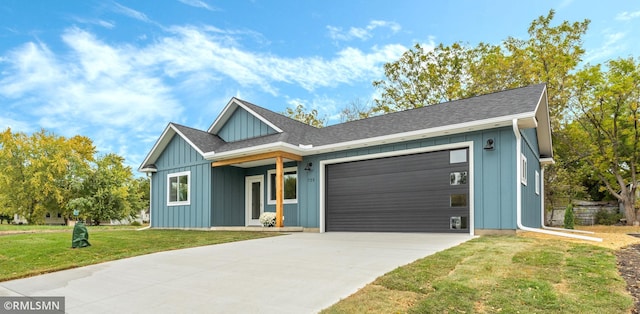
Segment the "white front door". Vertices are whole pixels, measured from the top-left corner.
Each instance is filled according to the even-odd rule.
[[[263,186],[264,182],[264,177],[261,175],[257,176],[249,176],[245,178],[245,196],[246,212],[245,210],[246,224],[248,226],[261,226],[259,219],[260,215],[264,212],[264,207],[263,203],[264,197],[264,190]]]

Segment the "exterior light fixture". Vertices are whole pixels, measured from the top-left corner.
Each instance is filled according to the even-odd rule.
[[[494,140],[492,138],[488,138],[490,139],[487,139],[486,144],[484,147],[485,150],[494,150]]]

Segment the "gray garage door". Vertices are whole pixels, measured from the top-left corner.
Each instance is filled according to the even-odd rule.
[[[450,150],[335,164],[326,165],[325,208],[325,231],[415,232],[452,232],[469,233],[469,214],[468,149]]]

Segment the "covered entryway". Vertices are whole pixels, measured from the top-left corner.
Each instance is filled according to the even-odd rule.
[[[470,205],[470,189],[468,148],[456,149],[331,164],[325,166],[325,231],[407,232],[448,232],[469,233]]]

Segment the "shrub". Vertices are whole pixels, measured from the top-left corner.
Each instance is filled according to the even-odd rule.
[[[143,225],[141,223],[137,221],[134,221],[129,224],[132,226],[139,226]]]
[[[564,228],[569,229],[574,229],[575,220],[575,216],[573,210],[573,205],[569,204],[566,209],[565,211],[564,220]]]
[[[623,215],[620,213],[612,213],[605,210],[600,210],[596,213],[595,218],[595,220],[596,224],[607,225],[613,225],[619,222],[622,217],[623,219]]]

